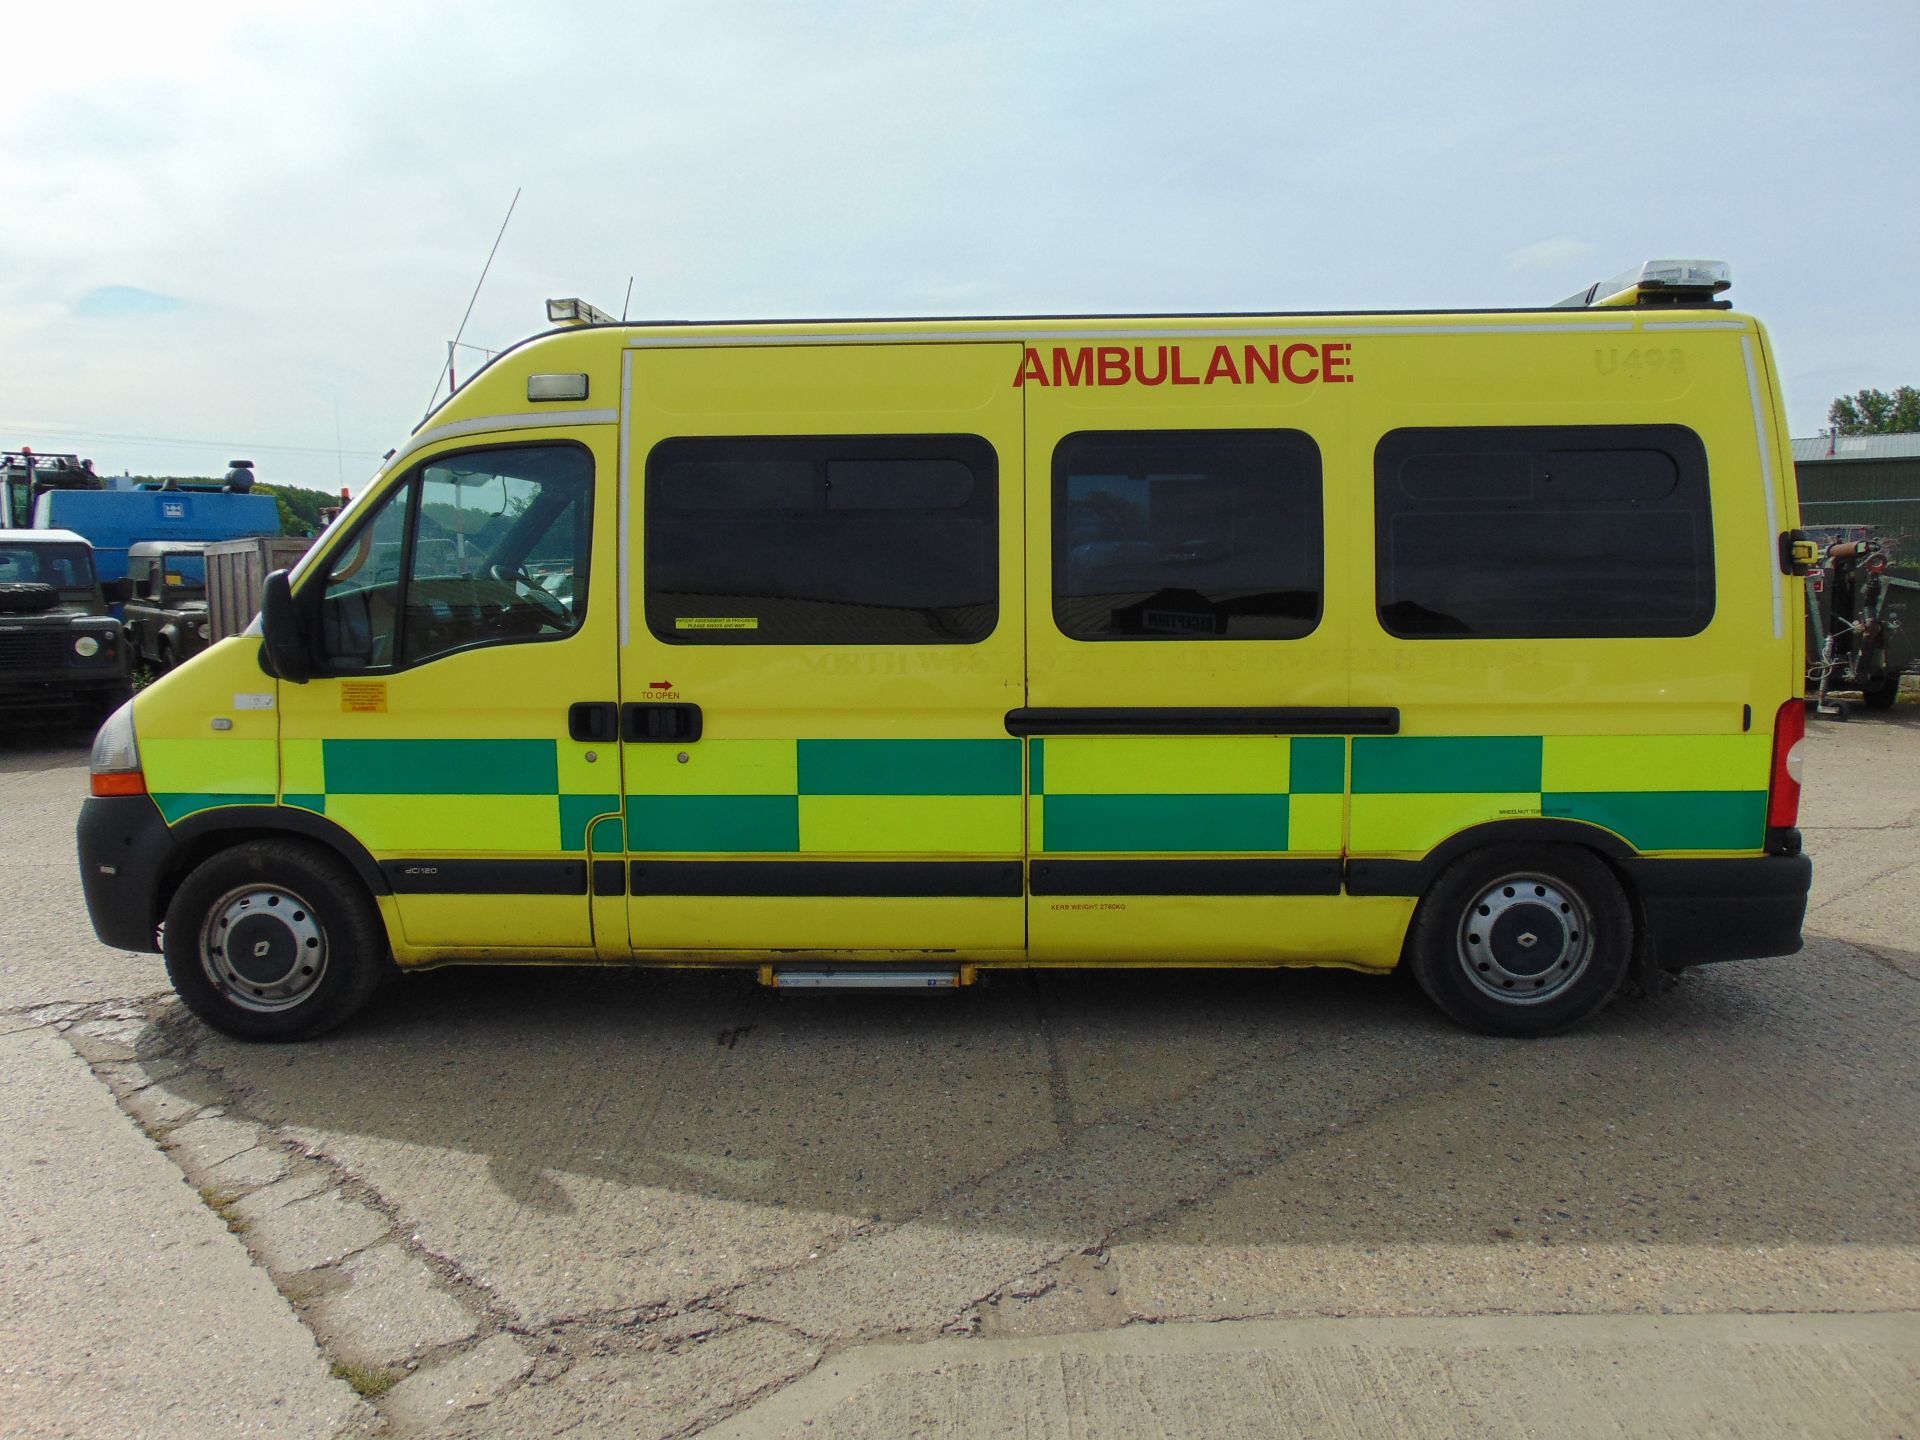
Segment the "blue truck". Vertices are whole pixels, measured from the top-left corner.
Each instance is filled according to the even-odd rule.
[[[35,528],[62,528],[82,534],[93,544],[100,581],[110,596],[124,601],[129,549],[140,542],[215,541],[281,533],[278,505],[272,496],[190,483],[168,488],[144,485],[128,490],[49,490],[36,498],[33,520]]]

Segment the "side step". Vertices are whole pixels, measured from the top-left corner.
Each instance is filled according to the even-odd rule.
[[[805,968],[765,965],[759,967],[759,983],[777,989],[853,989],[871,991],[918,991],[955,989],[975,983],[978,968],[973,965],[919,968],[883,968],[878,966]]]

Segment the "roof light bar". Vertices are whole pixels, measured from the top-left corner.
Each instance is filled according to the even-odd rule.
[[[1556,303],[1555,308],[1658,306],[1701,306],[1715,304],[1714,298],[1731,287],[1730,265],[1723,261],[1692,259],[1660,259],[1650,261],[1610,279],[1599,282]]]
[[[546,301],[547,318],[551,323],[584,324],[606,324],[615,323],[613,317],[581,299],[576,298],[550,299]]]

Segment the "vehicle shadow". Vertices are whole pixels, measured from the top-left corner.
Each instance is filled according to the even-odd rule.
[[[146,1040],[157,1050],[187,1038],[217,1084],[188,1074],[164,1083],[312,1139],[407,1205],[442,1207],[456,1175],[487,1184],[502,1226],[592,1211],[595,1236],[662,1205],[758,1207],[848,1220],[1103,1236],[1182,1211],[1253,1176],[1286,1175],[1285,1203],[1220,1212],[1211,1241],[1481,1241],[1537,1214],[1570,1221],[1584,1241],[1914,1244],[1920,1087],[1910,1053],[1920,989],[1854,947],[1818,938],[1803,956],[1695,971],[1667,996],[1620,1000],[1579,1033],[1530,1043],[1460,1033],[1407,982],[1335,972],[1015,972],[958,995],[780,995],[725,973],[455,969],[406,978],[352,1026],[311,1044],[255,1047],[212,1036],[176,1010]]]

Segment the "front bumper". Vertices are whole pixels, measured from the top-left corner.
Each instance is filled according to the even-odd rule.
[[[90,920],[102,943],[118,949],[157,953],[161,880],[173,863],[177,843],[157,806],[147,794],[109,797],[90,796],[83,802],[77,826],[77,842],[83,889]]]

